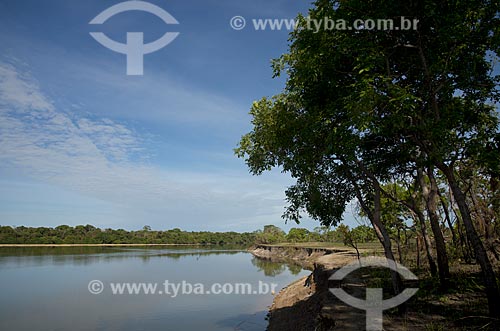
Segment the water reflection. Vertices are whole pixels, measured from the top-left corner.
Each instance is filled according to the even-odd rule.
[[[151,248],[147,247],[141,248],[113,247],[0,247],[0,265],[5,264],[18,267],[29,265],[38,266],[50,264],[57,265],[63,265],[68,264],[73,265],[82,266],[98,263],[106,263],[134,258],[141,259],[144,263],[148,263],[152,258],[164,258],[174,260],[193,257],[197,260],[205,256],[214,255],[233,255],[242,252],[242,249],[219,247],[204,247],[194,246],[192,247],[180,246],[167,247],[169,248]]]
[[[165,280],[178,284],[184,281],[192,284],[201,283],[207,288],[216,283],[246,283],[256,285],[260,282],[277,284],[279,290],[308,272],[300,271],[300,267],[256,259],[245,251],[230,249],[198,247],[141,248],[107,247],[63,247],[59,248],[39,247],[22,248],[0,248],[0,330],[83,330],[112,330],[129,331],[144,330],[153,331],[157,330],[188,331],[194,330],[215,331],[247,330],[264,331],[267,325],[265,314],[274,297],[270,293],[259,295],[180,295],[174,298],[163,295],[113,295],[109,283],[138,282],[163,284]],[[99,295],[89,294],[88,285],[91,280],[100,280],[107,285],[106,290]]]
[[[270,261],[270,260],[253,257],[251,262],[254,266],[258,268],[258,270],[264,272],[264,276],[274,277],[281,274],[288,269],[289,272],[293,275],[297,275],[303,270],[299,265],[293,264],[274,262]]]

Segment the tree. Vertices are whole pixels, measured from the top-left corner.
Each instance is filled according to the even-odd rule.
[[[102,230],[91,225],[83,226],[79,225],[74,228],[66,225],[62,225],[55,228],[39,227],[41,228],[30,228],[21,226],[16,228],[5,226],[0,226],[0,243],[18,244],[22,243],[37,244],[58,244],[62,243],[73,244],[106,244],[110,243],[127,244],[146,244],[153,243],[158,244],[167,243],[190,244],[203,244],[210,243],[219,245],[228,244],[242,246],[240,245],[248,246],[252,244],[256,241],[256,237],[254,233],[220,232],[215,233],[207,232],[186,232],[179,229],[174,229],[166,231],[153,231],[147,229],[129,232],[123,229],[114,230],[110,229]]]
[[[420,229],[421,234],[428,261],[431,274],[434,277],[437,273],[437,267],[432,254],[432,244],[428,234],[426,220],[424,216],[422,204],[423,204],[423,198],[421,192],[417,191],[417,183],[410,183],[394,182],[384,186],[383,191],[386,198],[402,205],[406,207],[409,212],[409,216],[413,219],[415,223]],[[412,178],[411,182],[415,182]],[[417,242],[418,244],[418,237]]]
[[[286,239],[291,242],[304,242],[308,241],[309,232],[307,229],[301,228],[292,228],[293,229],[290,229],[288,235],[287,233]]]
[[[437,211],[438,188],[436,180],[434,176],[434,170],[430,167],[427,173],[428,183],[421,168],[417,170],[417,176],[422,192],[430,222],[432,231],[435,239],[439,274],[442,289],[446,290],[448,286],[448,280],[450,276],[449,271],[449,265],[445,241],[439,222],[439,217]]]
[[[359,235],[362,233],[358,232],[354,232],[356,231],[350,229],[349,226],[343,225],[345,224],[341,224],[337,227],[337,231],[342,235],[344,245],[349,246],[355,249],[357,256],[359,262],[360,260],[360,254],[359,250],[358,245],[362,240]]]
[[[264,98],[254,103],[251,110],[253,130],[242,138],[235,153],[244,158],[252,173],[259,174],[274,167],[279,167],[296,179],[296,184],[286,190],[288,205],[283,217],[299,222],[303,211],[324,225],[334,225],[341,221],[346,204],[355,197],[371,222],[388,258],[394,259],[387,229],[381,220],[381,186],[395,176],[407,176],[416,169],[436,168],[444,175],[458,205],[467,235],[482,269],[491,316],[500,306],[500,297],[495,275],[481,239],[475,229],[465,191],[457,179],[458,165],[466,159],[498,176],[499,157],[493,152],[499,145],[498,121],[491,103],[500,100],[497,87],[499,79],[492,76],[490,59],[499,53],[500,2],[483,0],[449,2],[417,1],[409,3],[391,0],[380,6],[379,2],[354,0],[339,1],[318,0],[309,14],[310,19],[355,21],[362,15],[366,17],[419,17],[418,30],[396,30],[376,31],[365,29],[350,31],[307,30],[307,20],[299,15],[299,28],[290,35],[290,51],[272,63],[276,76],[285,71],[288,76],[285,90],[271,99]],[[393,286],[398,293],[397,273],[393,273]]]
[[[372,227],[371,227],[364,225],[358,225],[358,226],[352,229],[351,231],[359,243],[365,243],[372,242],[377,240],[376,235]]]
[[[256,233],[256,243],[259,244],[273,244],[286,241],[285,240],[286,234],[283,230],[276,226],[272,225],[265,225],[263,231],[260,231]]]

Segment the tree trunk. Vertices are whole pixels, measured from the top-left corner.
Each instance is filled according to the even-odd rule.
[[[395,261],[390,238],[387,230],[381,220],[381,190],[378,181],[371,180],[374,187],[374,207],[372,211],[364,199],[356,182],[353,182],[358,200],[362,208],[370,220],[378,238],[384,249],[385,256],[388,260]],[[397,294],[401,293],[403,286],[401,278],[398,272],[391,270],[391,276],[394,293]]]
[[[382,238],[382,244],[384,247],[384,251],[386,258],[390,260],[395,261],[394,254],[393,256],[391,241],[387,230],[381,221],[381,194],[380,187],[378,182],[374,183],[374,192],[374,207],[373,218],[372,223],[376,231],[379,232]],[[393,286],[394,291],[396,295],[402,292],[402,282],[399,274],[395,271],[391,270],[391,275]]]
[[[453,227],[453,225],[451,221],[450,213],[448,209],[444,198],[440,192],[438,189],[438,195],[441,202],[442,207],[445,215],[445,219],[450,229],[452,236],[453,245],[458,246],[458,242],[455,231]]]
[[[417,268],[419,271],[420,267],[420,247],[419,243],[420,239],[418,235],[418,232],[416,232],[416,254],[417,252],[416,260]]]
[[[437,275],[437,268],[432,253],[432,247],[430,239],[427,232],[427,228],[424,215],[423,214],[420,207],[420,203],[417,203],[415,195],[412,195],[410,201],[401,200],[397,200],[394,196],[383,190],[382,191],[388,198],[405,206],[411,212],[414,219],[417,218],[420,225],[422,235],[424,242],[427,257],[431,274],[433,277]],[[420,256],[417,257],[420,258]]]
[[[439,217],[437,213],[437,184],[433,175],[433,171],[430,167],[428,170],[429,186],[426,182],[421,168],[417,170],[419,182],[422,189],[422,193],[425,201],[430,222],[436,245],[437,259],[440,282],[441,290],[446,290],[449,286],[448,281],[450,276],[449,269],[449,265],[445,241],[439,223]]]
[[[420,211],[414,211],[419,221],[422,235],[426,252],[430,269],[431,274],[433,277],[437,275],[437,268],[436,264],[432,255],[432,248],[431,244],[430,239],[427,233],[427,227],[425,221],[424,214]]]
[[[403,257],[401,245],[401,238],[400,229],[398,226],[397,231],[397,236],[396,241],[399,258],[399,263],[403,264]]]
[[[461,217],[460,212],[456,210],[457,209],[453,207],[456,202],[452,192],[450,190],[450,205],[453,212],[456,218],[457,230],[459,237],[461,245],[462,253],[465,263],[470,264],[472,263],[472,258],[473,252],[470,246],[469,242],[467,238],[463,233]]]
[[[458,184],[452,167],[447,166],[444,164],[439,164],[440,168],[443,172],[447,179],[459,208],[468,238],[474,249],[477,260],[481,267],[486,290],[486,294],[488,299],[489,311],[491,317],[497,318],[500,313],[500,294],[495,274],[492,266],[484,246],[473,224],[468,206],[467,206],[465,194],[462,191]]]

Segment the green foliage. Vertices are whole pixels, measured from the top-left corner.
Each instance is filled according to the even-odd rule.
[[[355,197],[376,228],[387,254],[392,254],[389,237],[396,241],[402,257],[401,241],[408,242],[407,222],[417,217],[421,221],[427,208],[438,258],[439,270],[444,285],[447,275],[447,258],[436,208],[435,181],[431,185],[432,195],[423,186],[419,189],[426,192],[425,206],[421,205],[417,194],[396,191],[395,201],[380,194],[388,183],[401,182],[410,186],[417,174],[426,172],[429,180],[443,176],[452,192],[458,209],[455,214],[464,227],[465,234],[458,232],[462,246],[471,245],[485,275],[485,281],[488,285],[490,312],[500,304],[500,295],[493,281],[494,273],[482,240],[488,238],[490,247],[498,246],[491,238],[491,228],[498,230],[498,210],[499,202],[497,193],[500,174],[500,129],[497,108],[500,97],[500,77],[494,67],[500,53],[500,2],[487,0],[457,1],[385,1],[383,5],[376,1],[356,0],[317,0],[308,14],[309,18],[318,21],[330,20],[351,22],[361,18],[419,18],[417,30],[389,30],[379,31],[366,29],[345,31],[323,29],[313,31],[305,26],[307,20],[299,15],[299,28],[291,33],[288,53],[273,61],[274,76],[286,75],[286,86],[281,94],[255,101],[251,108],[253,130],[242,137],[235,154],[244,159],[253,175],[278,167],[297,181],[285,191],[288,204],[282,217],[298,223],[305,212],[324,226],[336,226],[341,220],[347,204]],[[481,194],[482,186],[471,187],[469,177],[478,172],[488,186],[489,194]],[[414,197],[412,214],[402,206]],[[343,236],[351,243],[356,241],[351,231],[346,231]],[[430,258],[432,245],[425,235]]]
[[[297,242],[305,242],[309,241],[309,236],[310,232],[306,229],[302,228],[291,228],[289,232],[286,237],[287,241],[296,243]]]
[[[128,231],[121,229],[100,229],[90,225],[80,225],[73,227],[66,225],[61,225],[54,228],[40,227],[39,228],[19,226],[20,227],[0,226],[0,244],[135,244],[200,244],[249,246],[253,244],[273,244],[289,242],[299,243],[316,241],[331,242],[342,242],[343,238],[338,229],[334,230],[326,228],[312,232],[304,228],[291,228],[288,234],[277,226],[271,225],[266,225],[263,230],[255,231],[251,233],[223,232],[189,232],[176,228],[164,231],[154,231],[148,226],[144,226],[142,230],[136,231]],[[359,242],[366,242],[373,241],[375,237],[372,229],[366,226],[358,226],[351,231],[360,233],[355,236],[362,238]]]
[[[360,190],[363,198],[370,200],[373,194],[370,182],[391,180],[391,175],[408,176],[408,169],[416,165],[434,164],[439,168],[467,159],[495,174],[499,168],[498,148],[499,144],[498,120],[491,102],[499,101],[498,78],[492,72],[492,64],[500,49],[499,26],[499,2],[485,0],[450,2],[421,1],[413,2],[390,1],[381,6],[378,2],[357,0],[339,1],[318,0],[308,14],[310,18],[352,21],[361,17],[418,17],[420,21],[417,31],[338,31],[298,29],[291,34],[289,52],[273,62],[274,76],[286,73],[287,83],[283,93],[254,102],[251,109],[253,130],[242,137],[235,154],[244,158],[252,173],[258,174],[278,166],[297,180],[286,192],[289,205],[282,217],[298,222],[303,212],[326,225],[336,225],[341,219],[346,205],[354,196],[354,190]],[[298,22],[306,22],[302,16]]]
[[[272,225],[265,225],[263,231],[257,231],[255,234],[255,243],[258,244],[272,244],[282,242],[284,242],[286,238],[286,234],[283,230],[276,226]]]
[[[189,232],[178,229],[173,229],[165,231],[153,231],[148,225],[139,231],[128,231],[121,229],[106,229],[102,230],[91,225],[80,225],[73,227],[66,225],[61,225],[54,228],[41,227],[35,228],[22,226],[13,228],[9,226],[0,226],[0,243],[7,244],[201,244],[224,245],[240,245],[249,246],[255,242],[256,235],[252,233],[222,232]]]
[[[373,228],[365,225],[360,225],[350,230],[350,231],[353,238],[359,243],[366,243],[376,241],[377,239],[375,232]]]
[[[337,228],[337,230],[342,237],[342,242],[343,240],[344,245],[353,247],[353,248],[357,249],[358,239],[350,229],[348,225],[340,224]]]
[[[358,247],[359,243],[366,243],[372,241],[376,239],[376,235],[373,229],[365,225],[361,225],[351,230],[348,225],[340,224],[336,229],[336,231],[341,238],[344,245],[349,246],[355,249],[357,253],[358,259],[360,258],[360,253]]]

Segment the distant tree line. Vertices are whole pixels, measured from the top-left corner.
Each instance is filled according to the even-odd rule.
[[[343,243],[352,234],[356,239],[357,243],[376,241],[376,235],[373,229],[365,225],[361,225],[352,229],[344,225],[339,225],[335,230],[327,227],[317,227],[313,231],[303,228],[293,228],[287,233],[277,226],[267,225],[261,230],[241,233],[235,232],[209,232],[205,231],[193,232],[184,231],[178,228],[162,231],[154,231],[148,226],[144,226],[142,230],[134,231],[129,231],[122,229],[101,229],[91,225],[78,225],[74,227],[67,225],[61,225],[54,228],[46,227],[0,226],[0,244],[169,244],[236,245],[249,246],[256,244],[296,243],[313,242],[334,242]]]
[[[189,232],[176,228],[164,231],[154,231],[148,226],[144,226],[143,230],[135,231],[129,231],[122,229],[100,229],[90,225],[78,225],[74,227],[67,225],[61,225],[54,228],[46,227],[29,227],[21,226],[17,227],[5,226],[0,226],[0,243],[5,244],[122,244],[126,243],[137,244],[195,244],[226,245],[243,245],[248,246],[254,243],[255,239],[255,233],[219,232],[208,232],[204,231],[196,232]]]
[[[325,242],[347,243],[353,239],[356,243],[363,243],[372,242],[377,240],[376,234],[373,228],[365,225],[360,225],[351,229],[347,225],[341,224],[335,229],[326,226],[316,227],[312,232],[304,228],[293,228],[289,230],[288,234],[277,226],[271,225],[266,225],[263,230],[259,230],[255,232],[255,242],[258,244],[273,244],[282,243]]]

